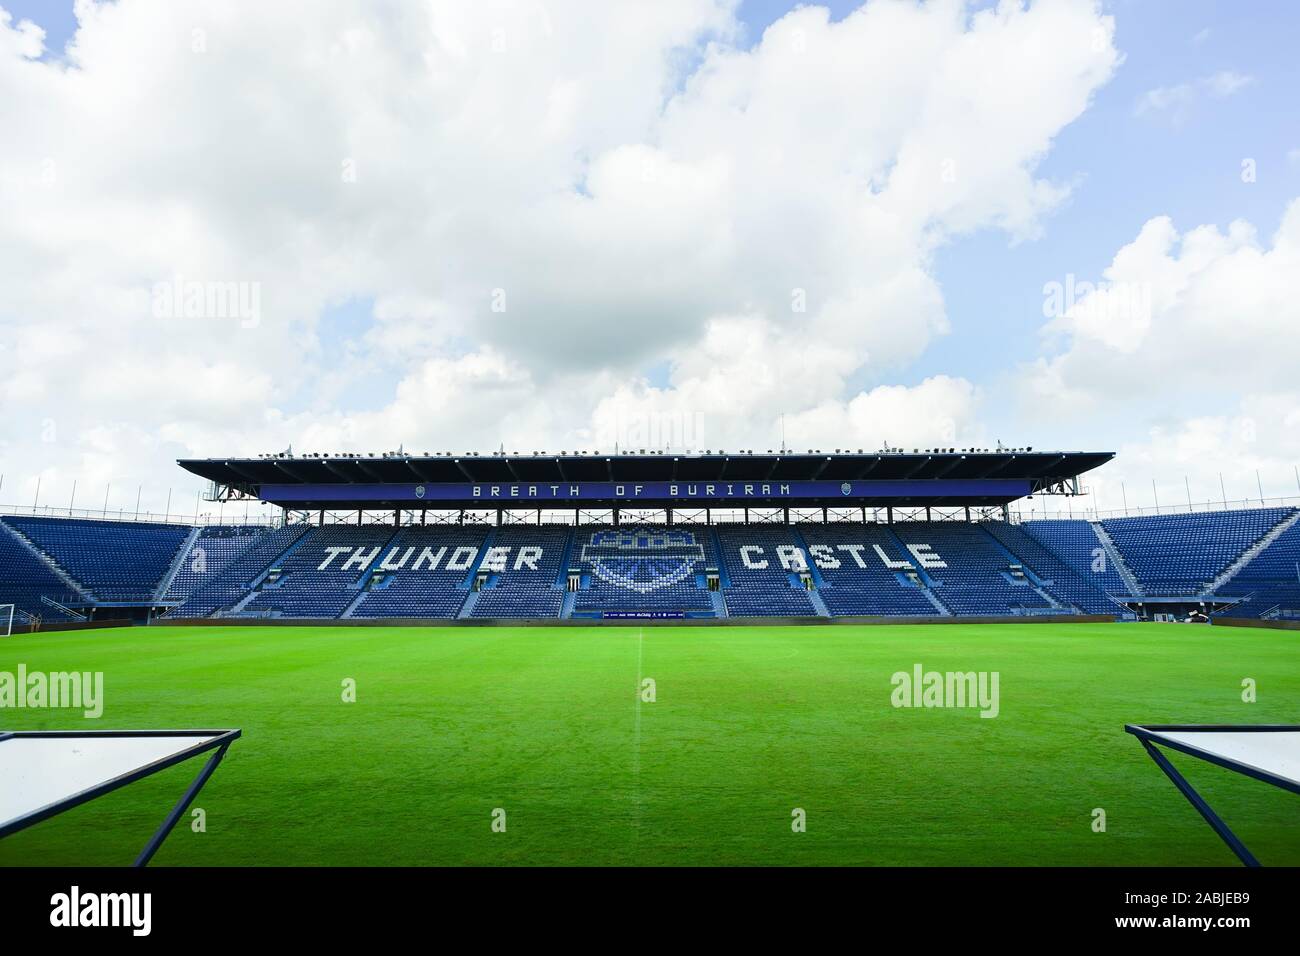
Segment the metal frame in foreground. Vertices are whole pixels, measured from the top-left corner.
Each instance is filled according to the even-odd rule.
[[[1187,733],[1207,732],[1239,733],[1300,732],[1300,725],[1131,725],[1125,725],[1125,730],[1139,740],[1152,759],[1241,861],[1246,866],[1258,867],[1260,863],[1241,841],[1155,745],[1163,746],[1273,785],[1293,793],[1300,794],[1300,783],[1228,757],[1165,736],[1168,732]]]
[[[136,868],[147,865],[176,824],[216,769],[232,742],[242,734],[239,729],[227,730],[19,731],[0,731],[0,746],[10,739],[54,738],[190,737],[203,738],[196,744],[78,792],[71,794],[14,819],[0,822],[0,839],[198,755],[212,751],[211,755],[185,792],[149,840],[133,864]]]

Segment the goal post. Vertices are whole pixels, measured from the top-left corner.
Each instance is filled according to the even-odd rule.
[[[12,632],[16,608],[14,604],[11,603],[7,604],[0,604],[0,636],[7,637],[12,636]]]

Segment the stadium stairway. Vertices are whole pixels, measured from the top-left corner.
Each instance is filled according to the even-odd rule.
[[[817,614],[818,617],[829,618],[832,616],[822,596],[815,588],[806,592],[809,600]]]
[[[464,602],[456,616],[457,619],[467,619],[471,617],[474,609],[477,605],[480,597],[483,592],[471,590],[467,595]]]
[[[1065,613],[1106,614],[1120,614],[1124,610],[1093,581],[1088,579],[1023,526],[1000,521],[986,521],[979,524],[1014,561],[1021,564],[1030,583],[1050,604]]]
[[[716,617],[721,618],[725,618],[730,616],[721,590],[709,592],[714,611]]]
[[[1200,594],[1247,550],[1292,512],[1287,508],[1256,508],[1218,512],[1179,513],[1161,516],[1144,516],[1109,519],[1102,524],[1147,596],[1195,596]]]
[[[896,531],[893,525],[888,525],[887,529],[888,535],[902,554],[912,563],[921,584],[921,591],[923,595],[941,616],[951,617],[956,616],[952,610],[943,600],[935,589],[935,580],[928,575],[925,568],[920,565]]]
[[[810,569],[816,568],[817,597],[832,617],[875,616],[929,616],[946,613],[935,606],[923,580],[915,574],[917,560],[883,524],[835,523],[826,525],[805,524],[798,529],[798,537]],[[914,577],[908,577],[907,569],[914,571]]]
[[[250,590],[232,605],[224,610],[219,609],[212,615],[215,617],[232,617],[239,616],[245,609],[249,603],[256,598],[259,592],[255,590]]]
[[[1297,509],[1282,519],[1261,538],[1249,547],[1209,584],[1204,593],[1210,595],[1216,594],[1225,587],[1253,560],[1300,521],[1300,509]]]
[[[998,541],[977,525],[964,522],[931,522],[905,523],[896,533],[906,542],[919,570],[923,570],[927,579],[934,580],[937,597],[952,611],[965,615],[1030,615],[1051,613],[1059,608],[1059,603],[1046,598],[1023,573],[1025,565],[1009,553]],[[1012,565],[1020,565],[1021,574],[1012,574]]]
[[[1130,568],[1107,530],[1100,521],[1089,521],[1090,525],[1113,567],[1118,573],[1128,589],[1130,597],[1139,598],[1145,596],[1145,592]]]
[[[187,558],[191,553],[200,534],[202,529],[196,526],[189,533],[178,549],[169,568],[159,583],[154,593],[154,601],[159,602],[163,601]]]
[[[235,528],[227,529],[208,528],[199,538],[199,545],[207,554],[207,568],[199,575],[184,568],[174,581],[168,599],[179,599],[182,603],[165,613],[165,617],[173,619],[218,616],[238,605],[241,610],[257,591],[249,589],[258,581],[305,537],[307,529],[304,525],[288,525],[272,529],[246,529],[247,533],[238,533]]]
[[[16,611],[28,620],[49,616],[48,606],[58,612],[59,616],[75,620],[84,618],[80,614],[60,605],[50,606],[48,595],[67,591],[66,583],[17,535],[11,533],[7,525],[0,521],[0,602],[14,604]]]

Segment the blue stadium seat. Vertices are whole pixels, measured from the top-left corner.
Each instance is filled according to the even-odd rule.
[[[918,561],[906,551],[887,526],[875,524],[842,524],[820,525],[800,524],[797,530],[807,544],[809,556],[825,584],[818,592],[832,616],[936,616],[940,613],[927,597],[922,587],[912,581],[897,565],[905,561],[915,566]]]
[[[380,577],[378,585],[367,591],[349,615],[355,618],[409,617],[414,618],[456,618],[470,593],[466,584],[479,560],[489,529],[483,527],[446,525],[442,526],[410,526],[403,529],[374,565]],[[386,563],[391,570],[379,570]]]
[[[1023,527],[1000,521],[988,521],[980,525],[1039,578],[1043,588],[1057,600],[1086,614],[1116,615],[1125,613],[1127,609],[1109,597],[1100,587],[1106,576],[1102,573],[1089,571],[1086,577],[1049,550],[1039,539]],[[1092,539],[1096,547],[1100,547],[1094,534]],[[1099,563],[1102,568],[1107,568],[1109,564]]]
[[[729,616],[759,616],[808,617],[817,616],[817,611],[807,593],[791,576],[796,573],[799,559],[789,557],[797,552],[805,565],[807,557],[790,527],[779,525],[718,525],[716,529],[727,579],[724,595]],[[783,564],[782,555],[788,556]]]
[[[1217,592],[1225,596],[1242,597],[1241,602],[1223,612],[1223,616],[1262,618],[1267,617],[1300,618],[1300,521],[1291,525],[1255,556]]]
[[[32,517],[12,517],[4,519],[69,575],[97,598],[106,601],[147,601],[151,599],[191,529],[180,525]]]
[[[1249,510],[1126,518],[1106,520],[1102,523],[1147,595],[1194,595],[1201,592],[1241,554],[1294,510],[1285,508],[1262,508]]]
[[[928,522],[648,527],[472,526],[297,525],[274,529],[234,526],[204,528],[182,554],[181,546],[194,532],[183,526],[131,522],[5,517],[0,532],[0,602],[46,618],[60,615],[41,598],[66,599],[69,586],[40,555],[101,601],[148,601],[165,582],[169,618],[236,615],[304,618],[550,618],[620,612],[782,617],[859,616],[1013,615],[1051,613],[1123,614],[1127,588],[1107,556],[1093,524],[1080,519],[1007,523]],[[1285,529],[1297,510],[1283,508],[1110,520],[1104,527],[1151,595],[1195,595],[1272,531],[1277,537],[1223,584],[1221,595],[1240,599],[1230,616],[1300,616],[1300,521]],[[721,590],[709,592],[704,571],[718,568]],[[568,595],[568,570],[578,570],[583,587]],[[805,591],[800,568],[817,587]]]
[[[561,570],[573,529],[560,526],[516,526],[498,527],[488,543],[481,570],[491,576],[491,586],[479,592],[470,616],[480,618],[558,618],[565,593]]]
[[[706,527],[609,527],[585,526],[574,530],[574,551],[569,563],[581,572],[586,586],[575,594],[574,613],[633,612],[685,613],[707,616],[714,614],[713,598],[702,580],[704,569],[717,566],[710,533]]]
[[[1062,612],[1036,590],[1027,578],[1016,579],[1010,571],[1017,562],[980,525],[962,522],[904,522],[895,524],[892,529],[897,536],[919,560],[939,600],[955,615],[1017,615]],[[1063,613],[1073,613],[1068,607]]]
[[[188,618],[209,617],[228,610],[250,595],[250,586],[271,564],[276,558],[297,544],[308,529],[302,525],[294,525],[260,532],[242,550],[225,558],[219,569],[187,577],[188,586],[192,588],[180,605],[166,613],[167,618]]]
[[[66,585],[5,526],[0,529],[0,604],[14,604],[16,609],[28,615],[41,618],[66,619],[65,615],[43,603],[41,598],[62,595],[67,591]],[[11,519],[0,519],[1,524]]]

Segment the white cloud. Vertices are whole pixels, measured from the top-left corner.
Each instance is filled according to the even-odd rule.
[[[1118,65],[1111,22],[1092,1],[1001,5],[974,13],[955,0],[922,5],[877,1],[833,24],[823,8],[799,8],[772,25],[757,46],[741,49],[731,2],[673,0],[651,4],[398,2],[346,12],[309,3],[232,3],[195,10],[163,0],[77,1],[81,27],[61,62],[39,62],[39,30],[0,22],[0,286],[0,392],[10,424],[0,436],[3,457],[54,479],[170,484],[175,456],[337,448],[564,447],[626,432],[628,421],[699,426],[707,442],[757,446],[775,438],[780,416],[809,443],[935,440],[978,431],[972,385],[937,376],[907,390],[887,384],[948,327],[932,256],[951,237],[993,227],[1016,239],[1032,237],[1069,189],[1036,176],[1036,166]],[[160,319],[149,309],[149,289],[176,276],[203,283],[257,283],[261,320],[252,328],[228,318]],[[338,302],[374,300],[372,323],[345,348],[317,337],[321,313]],[[40,441],[43,420],[57,421],[57,441]],[[897,434],[884,435],[876,422],[897,415]],[[668,369],[653,386],[647,370]]]
[[[1190,474],[1196,501],[1219,495],[1217,473],[1225,472],[1229,497],[1244,497],[1258,467],[1273,495],[1297,493],[1293,467],[1300,459],[1300,388],[1297,384],[1295,355],[1300,348],[1300,305],[1293,282],[1300,271],[1300,199],[1290,203],[1272,240],[1263,243],[1251,225],[1238,220],[1227,227],[1199,226],[1181,234],[1166,216],[1147,221],[1134,241],[1118,251],[1105,275],[1108,288],[1081,299],[1073,309],[1047,323],[1046,354],[1026,371],[1020,402],[1062,430],[1087,421],[1121,422],[1120,431],[1135,434],[1101,482],[1110,482],[1111,506],[1119,507],[1118,482],[1126,478],[1148,488],[1153,477],[1174,490],[1163,492],[1170,503],[1186,499],[1182,476]],[[1125,287],[1142,290],[1134,299],[1120,300],[1112,290]],[[1146,308],[1132,311],[1128,304],[1145,296]]]

